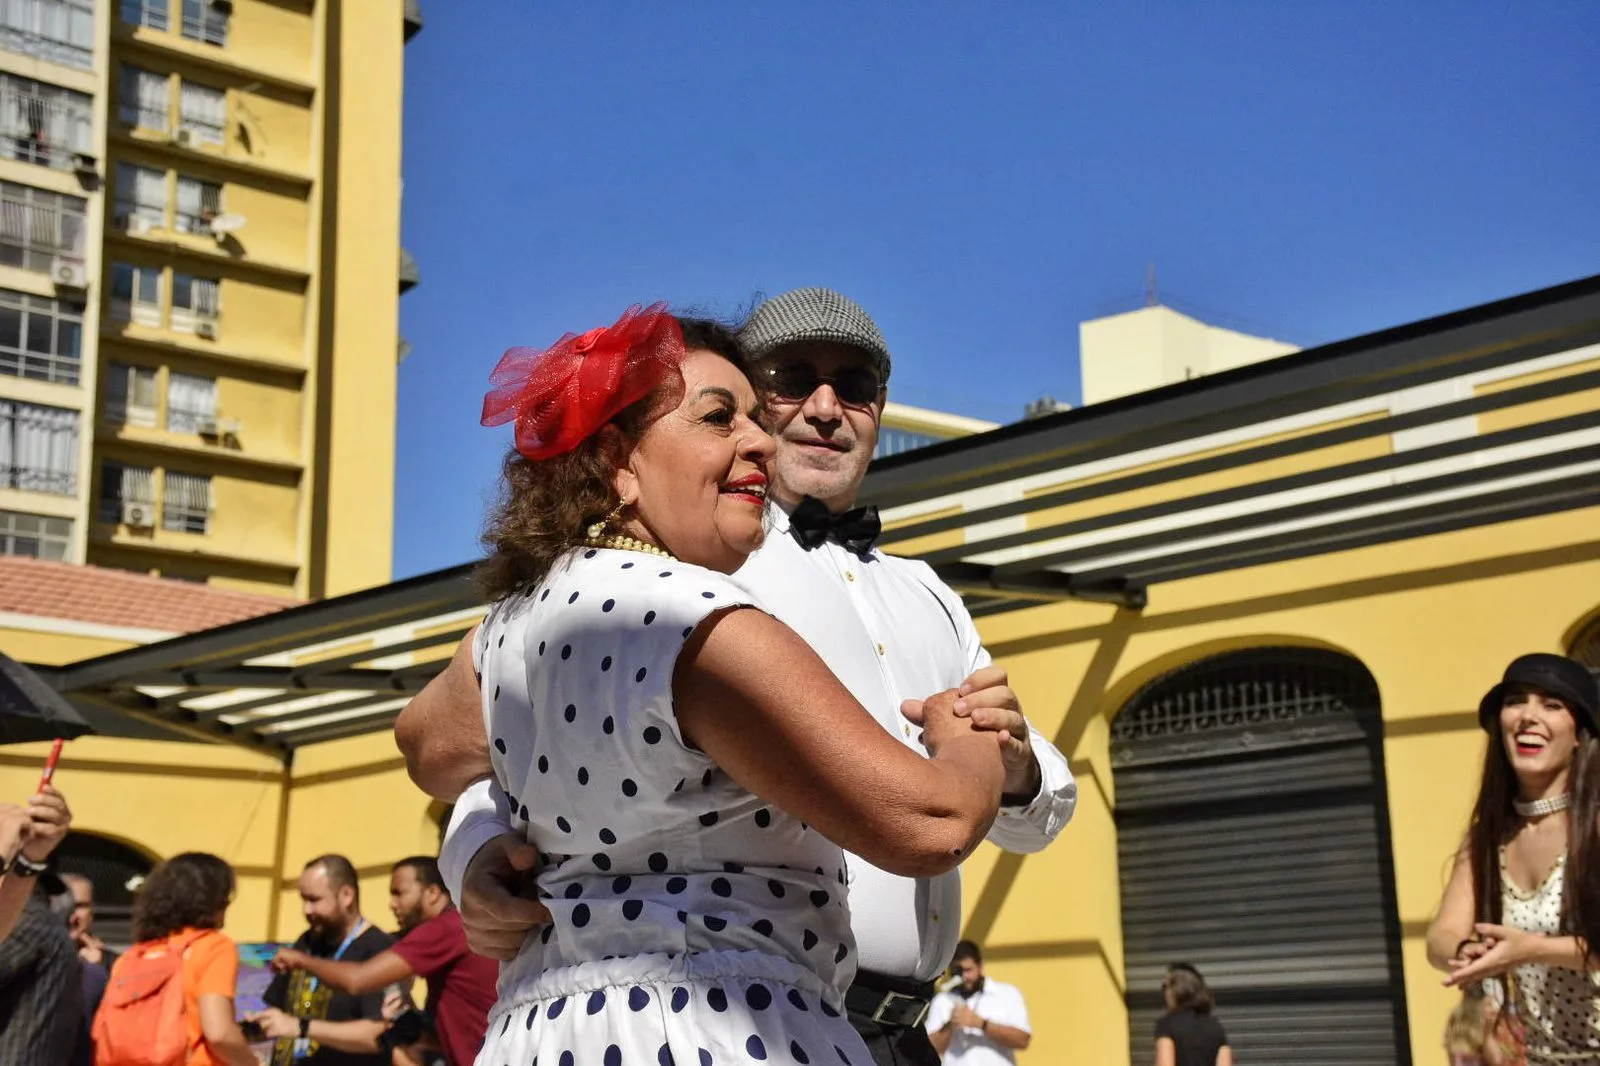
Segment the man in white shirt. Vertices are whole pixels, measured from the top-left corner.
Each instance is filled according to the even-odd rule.
[[[854,507],[879,434],[891,358],[886,344],[872,319],[850,299],[826,289],[799,289],[773,298],[758,308],[740,334],[769,408],[776,451],[768,497],[775,503],[768,540],[734,576],[773,614],[801,636],[881,725],[919,752],[920,700],[941,691],[961,689],[958,713],[970,714],[976,726],[1011,734],[1002,752],[1007,770],[1002,807],[988,838],[1004,850],[1038,852],[1060,832],[1072,815],[1077,791],[1064,756],[1026,722],[1003,669],[993,665],[960,598],[924,563],[886,555],[871,547],[879,531],[876,509]],[[939,1061],[921,1023],[960,933],[960,872],[920,880],[892,875],[848,855],[850,916],[861,967],[845,1003],[878,1064],[930,1066]],[[495,955],[513,952],[529,925],[543,920],[542,907],[505,890],[538,860],[535,852],[512,833],[503,793],[480,781],[461,794],[439,860],[477,952]],[[470,670],[455,669],[429,687],[403,714],[395,732],[415,781],[447,802],[464,783],[450,768],[487,750]]]
[[[1023,996],[1016,987],[986,978],[979,947],[971,941],[963,940],[956,948],[953,963],[958,979],[933,1000],[926,1023],[933,1047],[942,1055],[945,1066],[998,1066],[1016,1063],[1014,1051],[1026,1049],[1031,1041],[1031,1029]]]

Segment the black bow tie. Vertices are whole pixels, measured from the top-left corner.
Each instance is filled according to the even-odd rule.
[[[808,496],[803,498],[790,517],[790,531],[800,545],[807,550],[814,549],[830,539],[856,554],[863,555],[871,550],[881,531],[881,525],[876,506],[856,508],[833,516],[821,501]]]

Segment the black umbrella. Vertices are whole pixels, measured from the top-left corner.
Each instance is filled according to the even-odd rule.
[[[56,691],[28,667],[0,653],[0,744],[75,738],[94,731],[90,725],[62,694]]]

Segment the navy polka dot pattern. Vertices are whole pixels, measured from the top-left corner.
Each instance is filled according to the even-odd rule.
[[[1600,1062],[1600,1000],[1595,999],[1589,976],[1581,971],[1530,964],[1514,969],[1517,1007],[1526,1024],[1528,1063],[1541,1064],[1549,1061]],[[1521,891],[1507,871],[1503,847],[1500,851],[1503,924],[1529,932],[1553,936],[1561,935],[1561,908],[1565,877],[1566,856],[1560,857],[1543,882],[1531,892]]]
[[[815,1049],[845,1048],[856,1062],[871,1061],[837,1007],[855,968],[847,915],[837,885],[845,864],[840,850],[781,810],[744,791],[681,738],[670,688],[674,668],[687,636],[709,615],[753,600],[723,574],[610,549],[586,549],[558,562],[542,586],[494,604],[474,648],[486,693],[486,723],[496,777],[521,821],[515,825],[549,860],[538,874],[538,892],[554,918],[502,970],[500,1011],[523,1024],[493,1024],[479,1062],[603,1063],[612,1066],[810,1061]]]

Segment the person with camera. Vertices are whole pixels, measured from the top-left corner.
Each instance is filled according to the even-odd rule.
[[[390,906],[400,928],[401,936],[389,949],[361,962],[320,958],[288,948],[278,954],[271,965],[279,972],[303,971],[331,988],[352,995],[365,995],[421,977],[427,981],[427,1015],[413,1008],[396,1011],[379,1043],[385,1048],[438,1046],[448,1066],[468,1066],[486,1031],[488,1014],[496,998],[498,964],[469,952],[461,920],[433,857],[415,856],[397,862],[391,873]]]
[[[269,1008],[249,1016],[263,1035],[276,1041],[271,1066],[390,1066],[392,1053],[378,1042],[388,1027],[382,1016],[382,989],[356,996],[332,987],[304,969],[281,968],[263,997]],[[309,928],[292,947],[299,957],[361,963],[388,950],[393,938],[366,920],[361,912],[358,880],[353,864],[343,855],[331,854],[315,858],[305,866],[298,883]]]
[[[1016,1063],[1014,1051],[1027,1049],[1031,1041],[1031,1029],[1024,1000],[1017,987],[985,978],[980,948],[971,940],[963,940],[958,944],[951,964],[958,977],[932,1001],[926,1023],[930,1041],[948,1066],[997,1066]]]

